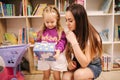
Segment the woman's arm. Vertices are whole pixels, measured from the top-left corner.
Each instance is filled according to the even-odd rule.
[[[82,67],[84,67],[88,66],[88,65],[91,61],[91,55],[90,57],[91,52],[90,54],[90,48],[89,43],[87,46],[85,50],[85,52],[84,54],[80,47],[77,41],[75,34],[71,31],[70,31],[66,33],[67,40],[70,42],[74,51],[74,54],[76,58]]]

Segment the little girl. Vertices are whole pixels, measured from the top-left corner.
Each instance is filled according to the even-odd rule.
[[[62,28],[60,24],[60,15],[58,11],[55,7],[51,6],[47,6],[43,11],[43,22],[44,20],[42,28],[38,33],[37,38],[37,42],[47,41],[48,42],[55,42],[57,43],[55,47],[55,53],[54,58],[55,56],[56,61],[46,61],[40,60],[39,63],[41,65],[38,65],[40,70],[43,70],[43,80],[49,80],[51,69],[53,72],[53,76],[55,80],[61,80],[60,75],[60,71],[66,71],[67,69],[66,59],[63,52],[65,48],[67,41],[65,35],[65,33],[64,33]]]

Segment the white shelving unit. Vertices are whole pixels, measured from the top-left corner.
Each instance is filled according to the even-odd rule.
[[[114,58],[117,57],[119,57],[120,60],[120,42],[119,40],[117,41],[114,40],[114,34],[115,36],[114,32],[115,33],[114,27],[115,29],[115,24],[116,24],[120,25],[120,13],[115,13],[115,9],[114,11],[115,5],[115,0],[112,0],[112,5],[111,3],[110,9],[108,13],[104,13],[101,11],[100,10],[101,7],[104,0],[96,0],[98,1],[94,0],[86,0],[86,9],[88,13],[89,19],[90,21],[97,30],[99,32],[100,32],[105,29],[108,29],[109,30],[108,37],[108,41],[104,41],[103,39],[103,54],[106,53],[104,54],[109,54],[111,57],[112,63],[114,62]],[[120,68],[113,68],[113,64],[110,66],[112,66],[111,70],[117,70]]]
[[[112,57],[112,64],[113,62],[115,56],[120,57],[120,41],[114,41],[114,28],[115,24],[116,24],[120,25],[120,13],[113,13],[115,12],[114,10],[115,4],[115,0],[112,0],[112,5],[111,3],[110,9],[108,13],[103,13],[103,11],[100,11],[100,9],[104,0],[85,0],[84,2],[84,6],[88,14],[88,16],[89,20],[98,32],[100,32],[105,29],[107,29],[109,30],[108,35],[108,39],[107,41],[103,41],[103,51],[108,54]],[[35,29],[35,31],[38,31],[42,23],[42,17],[40,16],[19,16],[18,12],[15,13],[18,13],[14,16],[6,16],[0,17],[0,33],[1,31],[0,37],[1,35],[0,40],[1,43],[3,39],[2,37],[5,32],[14,32],[17,36],[18,34],[19,27],[20,28],[25,27],[29,28],[31,27]],[[30,73],[41,73],[41,71],[39,71],[35,70],[34,66],[33,55],[33,50],[32,52],[33,46],[31,46],[28,50],[27,55],[26,53],[27,57],[27,58],[30,64]],[[38,3],[47,3],[51,5],[52,5],[56,4],[53,2],[57,0],[50,1],[52,0],[29,0],[32,4],[33,8],[35,8],[35,5]],[[61,15],[61,20],[62,26],[65,26],[65,15]],[[21,2],[19,1],[25,1],[23,0],[19,0],[15,2],[13,1],[15,0],[12,0],[10,3],[14,2],[13,3],[13,4],[17,3],[17,4]],[[20,8],[18,7],[20,6],[16,5],[17,9],[18,9]],[[112,69],[110,70],[114,70],[113,65],[112,65]],[[9,4],[9,0],[4,0],[7,1]],[[70,0],[72,1],[74,0]],[[20,10],[16,10],[18,11]]]

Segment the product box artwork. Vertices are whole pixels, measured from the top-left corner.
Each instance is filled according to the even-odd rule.
[[[38,42],[34,44],[34,46],[33,50],[35,54],[38,58],[38,60],[44,60],[51,61],[55,61],[55,58],[53,57],[55,53],[55,47],[56,43],[40,42]]]

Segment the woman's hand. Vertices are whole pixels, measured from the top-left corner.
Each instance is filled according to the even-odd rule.
[[[69,42],[73,45],[76,44],[78,44],[75,34],[71,31],[67,31],[66,33],[66,37]]]
[[[76,69],[77,65],[75,61],[70,61],[68,64],[68,70],[70,70],[71,71]]]

